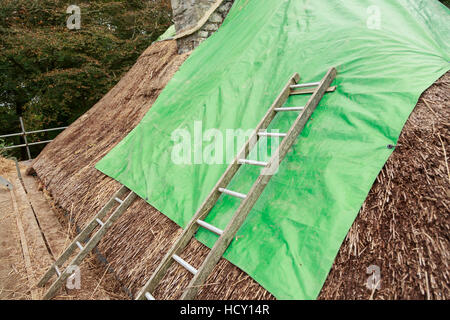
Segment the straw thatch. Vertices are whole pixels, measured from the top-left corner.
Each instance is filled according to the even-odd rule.
[[[162,89],[186,57],[176,55],[176,45],[172,40],[154,44],[144,53],[126,76],[101,101],[50,144],[43,151],[33,164],[35,171],[55,200],[64,210],[77,213],[77,224],[82,225],[97,212],[119,187],[118,183],[96,170],[93,166],[136,126],[155,100]],[[341,298],[367,298],[367,290],[358,278],[350,270],[354,270],[354,252],[361,257],[371,262],[383,257],[383,267],[403,265],[413,254],[416,247],[409,238],[418,238],[417,232],[425,232],[436,241],[442,244],[442,237],[449,232],[437,233],[438,229],[422,229],[431,224],[430,217],[419,204],[416,194],[423,190],[437,201],[419,202],[439,220],[442,205],[438,201],[444,201],[438,187],[430,188],[425,177],[435,173],[430,168],[412,172],[409,164],[400,160],[406,157],[409,161],[418,162],[423,157],[406,148],[407,142],[394,155],[386,167],[390,177],[413,179],[414,193],[401,193],[408,180],[401,180],[397,186],[392,178],[385,178],[386,172],[382,173],[342,249],[321,296]],[[135,294],[150,276],[182,229],[140,198],[131,206],[100,243],[99,249],[108,260],[123,285]],[[222,259],[198,296],[202,299],[273,299],[272,295],[232,264]],[[154,295],[159,299],[178,298],[191,276],[175,264]],[[401,275],[401,285],[387,277],[383,288],[391,287],[385,295],[378,294],[374,297],[410,297],[420,296],[414,268],[410,278]],[[209,250],[194,239],[182,256],[197,268]],[[432,119],[433,114],[423,111],[423,116],[429,117],[426,123],[409,122],[410,135],[427,135],[432,121],[437,131],[445,125],[437,119]],[[423,155],[436,161],[437,169],[441,172],[439,165],[443,163],[442,151],[423,145]],[[442,271],[446,252],[436,247],[432,254],[438,258],[431,261]],[[389,247],[396,242],[388,240],[393,216],[395,220],[395,238],[399,244],[394,249]],[[433,98],[429,98],[441,120],[444,114],[442,100],[436,105]],[[445,278],[441,272],[432,273],[431,266],[427,276],[433,275],[434,282],[443,283]],[[438,84],[432,91],[442,93],[445,84]],[[433,226],[443,228],[442,221],[432,220]],[[441,139],[447,142],[448,132],[441,130]],[[399,219],[403,215],[413,215],[415,220]],[[363,250],[368,244],[369,238],[374,247]],[[397,260],[399,250],[403,255],[403,260]],[[394,250],[395,256],[382,250]],[[402,286],[414,288],[403,292]],[[385,210],[377,211],[375,205]],[[444,238],[444,248],[449,242]],[[363,269],[362,277],[368,277]],[[427,143],[435,144],[431,138]],[[419,104],[418,113],[423,107]],[[391,194],[386,197],[388,189]],[[408,150],[409,154],[401,155]],[[410,222],[414,222],[412,230]],[[421,250],[428,248],[420,246]]]
[[[372,188],[339,253],[322,291],[321,298],[328,299],[450,299],[449,280],[449,243],[450,173],[449,169],[450,109],[450,72],[445,75],[424,93],[403,129],[396,150],[387,162]],[[380,290],[368,290],[365,285],[369,276],[366,272],[370,265],[379,266],[381,273]]]
[[[7,173],[15,170],[14,160],[13,162],[12,160],[2,157],[0,154],[0,175],[3,175]]]

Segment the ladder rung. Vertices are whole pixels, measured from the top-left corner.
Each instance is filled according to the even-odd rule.
[[[210,231],[220,236],[223,234],[223,230],[220,229],[206,222],[201,220],[197,220],[197,224]]]
[[[96,218],[97,223],[102,227],[104,226],[104,223],[98,218]]]
[[[57,266],[55,265],[54,264],[54,268],[59,278],[61,276],[61,272]]]
[[[242,164],[246,164],[260,166],[265,167],[269,164],[266,162],[262,162],[253,160],[241,159],[237,161],[239,162],[237,163]]]
[[[156,300],[148,291],[147,293],[146,291],[145,296],[147,299],[148,300]]]
[[[222,188],[219,188],[219,191],[225,194],[227,194],[231,196],[237,197],[242,199],[246,199],[247,196],[244,194],[233,191],[226,189]]]
[[[321,83],[319,82],[311,82],[313,83],[309,83],[301,84],[291,85],[291,89],[304,88],[310,87],[317,86]]]
[[[316,90],[316,88],[303,88],[305,89],[296,90],[292,90],[290,94],[291,95],[296,95],[311,94],[315,92]],[[332,86],[327,89],[326,90],[327,93],[336,91],[337,87],[336,86]]]
[[[197,274],[198,270],[196,269],[177,255],[173,255],[172,258],[187,270],[193,274],[193,275]]]
[[[275,108],[274,110],[278,112],[287,111],[303,111],[304,109],[304,107],[284,107],[280,108]]]
[[[284,137],[288,134],[284,133],[275,133],[263,132],[259,132],[258,134],[259,136],[276,137]]]
[[[81,244],[81,243],[77,241],[76,244],[80,250],[83,250],[84,248]]]
[[[73,258],[69,264],[69,266],[78,266],[85,258],[97,245],[106,232],[120,217],[137,197],[138,196],[123,185],[108,201],[97,214],[81,232],[77,236],[74,240],[59,257],[53,265],[54,266],[62,266],[72,255],[77,248],[81,249],[79,253]],[[43,287],[55,273],[59,274],[58,278],[51,286],[43,297],[43,299],[51,299],[56,293],[70,275],[67,271],[60,272],[58,268],[51,267],[41,279],[38,284],[39,287]],[[113,207],[116,201],[121,203],[118,207],[114,209],[107,222],[103,223],[102,220]],[[91,237],[90,235],[96,230],[98,224],[102,225]],[[127,194],[128,191],[129,193],[124,200],[120,199]]]

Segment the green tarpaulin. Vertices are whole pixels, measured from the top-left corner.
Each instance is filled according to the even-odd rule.
[[[437,1],[389,0],[310,0],[237,0],[220,30],[197,48],[172,79],[139,125],[97,165],[98,169],[124,184],[182,227],[188,222],[227,167],[227,163],[216,164],[221,146],[228,152],[236,152],[236,148],[226,138],[231,129],[254,129],[291,75],[297,71],[302,77],[301,82],[319,81],[330,67],[337,67],[336,91],[325,96],[294,146],[269,184],[224,256],[243,270],[279,299],[315,299],[319,293],[341,244],[354,220],[376,177],[392,152],[387,146],[396,144],[402,128],[422,92],[449,69],[450,17],[449,10]],[[222,196],[207,221],[223,230],[241,200],[228,196]],[[260,170],[246,165],[229,185],[230,190],[247,193]],[[297,114],[287,112],[277,116],[271,127],[282,132],[288,129]],[[210,247],[218,237],[201,229],[196,237]],[[296,96],[289,99],[287,106],[299,106],[306,102],[308,96]],[[189,139],[190,148],[180,147],[183,140]]]

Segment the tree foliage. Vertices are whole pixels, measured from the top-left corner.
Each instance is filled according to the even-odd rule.
[[[171,25],[171,16],[170,0],[100,0],[92,1],[78,0],[74,1],[48,0],[0,0],[0,135],[19,131],[19,116],[23,116],[27,130],[35,130],[68,125],[90,108],[106,93],[135,62],[138,56],[161,34]],[[81,8],[81,29],[71,31],[65,25],[70,14],[66,13],[68,6],[75,4]],[[30,141],[53,138],[56,132],[29,137]],[[6,143],[21,143],[16,139],[7,139]],[[34,156],[40,151],[41,147],[34,147]],[[441,0],[445,5],[449,6],[449,0]]]
[[[171,25],[171,17],[170,0],[82,1],[36,0],[0,0],[0,135],[19,131],[19,115],[24,118],[27,130],[33,130],[68,125],[90,108],[106,93],[135,62],[138,56],[162,33]],[[66,10],[73,3],[81,8],[81,30],[69,30],[66,25],[69,15]],[[45,138],[37,136],[35,140]]]

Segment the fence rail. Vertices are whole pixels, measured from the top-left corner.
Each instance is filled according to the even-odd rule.
[[[27,136],[28,135],[39,133],[55,131],[64,130],[68,127],[63,127],[46,129],[33,131],[26,131],[24,125],[22,117],[19,118],[22,131],[22,132],[18,133],[3,135],[0,136],[0,139],[5,138],[7,138],[19,136],[23,136],[25,144],[15,145],[2,148],[6,150],[20,148],[26,147],[27,153],[29,160],[31,160],[32,159],[29,147],[37,145],[50,143],[50,142],[54,140],[49,140],[36,142],[28,143]]]

